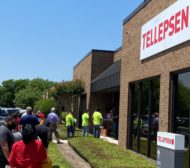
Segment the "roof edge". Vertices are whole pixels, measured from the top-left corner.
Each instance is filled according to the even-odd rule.
[[[73,68],[74,69],[83,61],[91,54],[94,52],[101,52],[114,53],[114,51],[108,50],[92,49],[76,64]]]
[[[118,47],[114,52],[115,53],[120,52],[118,51],[122,50],[122,46]]]
[[[140,11],[152,0],[144,0],[136,9],[123,20],[123,25],[124,25],[130,20]]]

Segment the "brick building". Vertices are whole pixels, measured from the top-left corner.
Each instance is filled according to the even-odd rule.
[[[110,109],[105,106],[114,107],[119,110],[119,145],[125,148],[131,149],[150,158],[156,159],[156,134],[157,130],[180,133],[185,135],[187,149],[185,154],[188,156],[189,149],[189,145],[190,89],[190,32],[190,14],[188,0],[183,0],[179,1],[173,0],[145,0],[123,21],[123,34],[122,47],[115,51],[104,51],[94,50],[89,54],[78,64],[74,68],[74,79],[78,78],[83,79],[86,83],[85,104],[85,108],[89,108],[91,113],[97,106],[101,108],[104,114]],[[186,156],[185,166],[189,168],[189,157]]]

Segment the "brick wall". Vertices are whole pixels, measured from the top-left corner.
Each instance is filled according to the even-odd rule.
[[[91,81],[92,65],[92,54],[90,53],[87,57],[74,68],[73,77],[73,79],[80,79],[85,82],[85,92],[87,95],[87,109],[88,107],[88,106],[90,98],[90,91]],[[75,109],[77,109],[76,106]]]
[[[147,78],[156,76],[160,76],[160,131],[168,131],[170,109],[169,111],[170,103],[170,76],[172,72],[183,69],[190,68],[190,46],[190,41],[163,52],[149,59],[140,62],[140,44],[141,28],[143,24],[144,24],[157,15],[176,1],[177,0],[153,0],[139,12],[130,20],[124,25],[123,30],[123,36],[122,57],[121,55],[122,62],[121,71],[120,104],[120,122],[119,139],[119,143],[121,146],[126,147],[127,135],[127,127],[128,123],[127,119],[128,111],[128,91],[130,82]],[[130,34],[126,34],[127,31]]]
[[[117,60],[121,60],[123,54],[123,50],[121,49],[119,49],[119,50],[115,52],[114,57],[114,62],[119,61]]]
[[[89,104],[93,105],[93,101],[93,100],[96,101],[95,99],[91,100],[90,93],[91,95],[91,81],[94,79],[101,73],[111,65],[113,64],[113,62],[114,52],[110,51],[98,50],[92,50],[92,52],[90,54],[86,56],[86,58],[81,61],[74,69],[73,75],[73,79],[80,79],[84,81],[85,83],[85,92],[87,95],[87,108],[91,108],[89,106]],[[77,109],[76,107],[73,108]],[[75,106],[77,106],[76,104]]]
[[[113,64],[114,52],[106,52],[99,50],[101,51],[93,51],[92,54],[93,52],[92,67],[92,80],[96,78],[96,77],[110,66]]]

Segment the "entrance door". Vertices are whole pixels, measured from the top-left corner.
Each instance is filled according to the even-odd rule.
[[[151,158],[156,159],[156,141],[157,133],[159,125],[159,105],[160,85],[160,81],[157,77],[156,79],[146,80],[141,81],[133,83],[130,86],[130,97],[129,101],[130,121],[129,133],[128,138],[129,142],[128,147],[136,152]]]
[[[190,142],[189,138],[190,132],[190,124],[189,126],[190,120],[190,72],[184,72],[186,73],[175,74],[173,77],[173,111],[172,120],[171,131],[175,133],[181,134],[185,136],[185,168],[190,168],[190,158],[189,160],[190,154]]]

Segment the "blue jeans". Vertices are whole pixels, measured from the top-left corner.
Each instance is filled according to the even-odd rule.
[[[72,126],[67,126],[67,138],[71,137],[70,136],[74,137],[74,127]]]
[[[95,138],[100,138],[100,125],[94,125],[94,130],[93,134]]]
[[[83,137],[88,136],[89,132],[89,127],[88,126],[84,126],[82,127]]]

